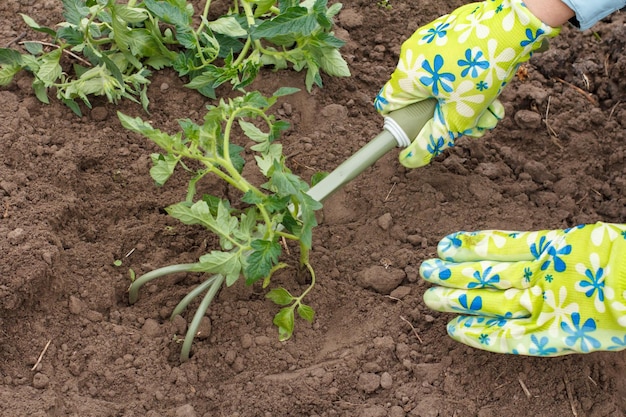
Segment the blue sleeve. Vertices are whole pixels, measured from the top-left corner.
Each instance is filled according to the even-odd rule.
[[[591,27],[598,21],[612,13],[626,6],[626,0],[561,0],[574,11],[581,30],[589,29]]]

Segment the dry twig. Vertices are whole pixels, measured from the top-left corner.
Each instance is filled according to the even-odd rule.
[[[567,378],[564,375],[563,379],[565,384],[567,396],[570,403],[571,410],[574,417],[578,417],[578,415],[574,402],[573,395],[571,389],[571,387]]]
[[[607,121],[611,119],[618,106],[621,104],[621,100],[619,100],[612,108],[607,119]]]
[[[396,185],[396,183],[394,182],[391,188],[387,194],[387,195],[384,200],[384,202],[387,202],[388,201],[390,196]]]
[[[558,140],[558,135],[551,126],[549,122],[549,113],[551,101],[551,96],[548,96],[548,100],[546,108],[546,111],[544,119],[544,123],[546,126],[549,135],[553,143],[562,151],[563,147]]]
[[[46,344],[39,356],[36,362],[31,369],[31,371],[34,371],[38,366],[41,362],[43,357],[47,350],[51,342],[51,338]]]
[[[287,255],[291,255],[290,252],[290,251],[285,238],[286,237],[282,236],[282,244],[287,254]]]
[[[597,103],[594,97],[589,93],[585,91],[579,87],[560,78],[556,77],[555,76],[555,80],[564,84],[570,87],[584,96],[591,103],[595,106],[597,106]]]
[[[24,38],[25,38],[27,34],[28,33],[24,32],[22,33],[12,40],[5,45],[5,48],[9,48],[11,45],[20,41]]]
[[[70,51],[65,49],[62,49],[62,52],[67,54],[79,61],[87,66],[91,67],[92,65],[90,62],[84,59]],[[24,42],[19,42],[20,46],[26,43],[36,43],[45,46],[53,47],[58,49],[62,48],[59,45],[54,44],[46,42],[38,41],[22,41]]]
[[[531,394],[530,392],[521,378],[518,378],[518,381],[527,398],[529,399],[531,398]]]
[[[409,321],[405,318],[402,316],[400,316],[400,319],[408,323],[412,330],[414,334],[420,343],[421,344],[423,344],[423,342],[417,331],[410,321]]]
[[[595,385],[593,386],[597,386],[598,385],[596,381],[592,378],[590,377],[592,376],[587,376],[587,378]]]

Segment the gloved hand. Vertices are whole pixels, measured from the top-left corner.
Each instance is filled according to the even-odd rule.
[[[448,323],[447,332],[454,339],[470,346],[494,352],[539,356],[556,356],[574,353],[586,353],[599,350],[621,350],[626,348],[626,225],[598,223],[564,230],[529,232],[492,231],[462,232],[449,235],[438,244],[438,252],[441,259],[429,259],[420,266],[420,275],[426,280],[437,285],[427,290],[423,298],[430,309],[461,314]]]
[[[470,3],[418,29],[401,47],[399,63],[391,78],[381,90],[375,100],[376,109],[384,115],[392,111],[432,97],[438,100],[434,116],[423,128],[410,146],[401,152],[400,161],[405,167],[414,168],[428,164],[432,158],[454,143],[455,139],[463,135],[478,137],[494,127],[504,115],[504,108],[496,98],[514,75],[520,63],[527,61],[533,51],[540,47],[544,39],[556,36],[560,31],[544,24],[529,11],[521,0],[488,0],[477,3]]]

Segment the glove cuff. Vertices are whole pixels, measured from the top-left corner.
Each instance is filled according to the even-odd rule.
[[[502,45],[506,45],[506,39],[510,39],[514,40],[515,44],[510,46],[514,48],[517,55],[514,61],[519,63],[527,61],[533,52],[541,48],[546,40],[557,36],[560,32],[560,27],[555,28],[544,23],[531,12],[526,6],[522,0],[500,0],[495,2],[491,1],[487,1],[486,7],[493,8],[497,14],[501,15],[501,24],[493,28],[492,36],[497,39]],[[511,78],[515,71],[512,71],[507,80]]]
[[[609,303],[609,308],[618,324],[626,329],[626,228],[622,225],[614,225],[621,228],[620,234],[613,243],[609,264],[614,275],[614,280],[609,284],[615,288],[615,299]]]

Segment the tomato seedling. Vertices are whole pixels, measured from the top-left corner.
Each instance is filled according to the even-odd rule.
[[[219,237],[219,247],[202,256],[194,263],[173,265],[154,270],[136,278],[129,288],[129,299],[132,304],[138,299],[138,291],[145,283],[162,276],[178,272],[201,272],[211,275],[181,300],[172,313],[172,317],[180,313],[197,297],[204,294],[187,332],[181,352],[181,361],[187,361],[193,339],[201,319],[222,285],[230,286],[243,276],[247,285],[262,280],[264,288],[269,285],[273,273],[287,265],[279,260],[282,252],[281,239],[297,241],[300,249],[300,267],[308,270],[312,278],[311,284],[301,296],[293,296],[283,288],[270,290],[267,297],[283,307],[274,318],[274,324],[278,327],[280,340],[288,340],[293,333],[295,313],[309,321],[313,321],[314,311],[302,301],[315,283],[315,274],[309,262],[313,228],[317,225],[314,212],[321,208],[321,204],[308,195],[309,185],[286,167],[281,145],[275,141],[288,125],[267,112],[280,96],[292,93],[298,89],[281,88],[268,98],[255,91],[236,98],[221,101],[216,105],[210,105],[201,126],[188,119],[178,121],[182,132],[170,134],[154,128],[144,120],[117,113],[124,128],[144,135],[158,145],[164,152],[152,155],[153,166],[149,172],[157,184],[164,184],[179,166],[191,174],[185,200],[167,207],[168,214],[186,224],[202,226]],[[196,196],[197,182],[210,173],[240,191],[244,209],[235,209],[229,200],[211,195]],[[242,175],[245,161],[242,155],[244,148],[233,142],[234,132],[237,125],[243,135],[255,143],[250,149],[254,154],[254,162],[266,182],[256,186]],[[184,162],[191,160],[202,167],[192,170]]]
[[[322,85],[320,69],[332,76],[350,76],[349,69],[338,50],[345,43],[332,34],[332,18],[342,9],[339,2],[327,8],[327,0],[307,0],[301,3],[294,0],[236,0],[227,14],[212,21],[208,21],[210,0],[206,0],[202,13],[196,16],[192,5],[185,0],[129,0],[126,5],[113,0],[62,0],[65,20],[58,24],[58,29],[41,26],[32,17],[21,15],[30,28],[51,37],[51,42],[35,40],[20,42],[27,53],[8,48],[0,48],[0,86],[9,84],[19,71],[26,70],[33,74],[33,89],[40,101],[47,103],[49,90],[55,90],[56,97],[81,116],[77,98],[91,109],[90,96],[103,96],[113,103],[125,98],[141,103],[147,112],[149,103],[147,89],[152,70],[171,67],[190,80],[186,85],[211,98],[216,98],[215,89],[228,81],[235,90],[251,84],[264,64],[279,69],[290,67],[298,71],[306,69],[305,87],[310,91],[314,85]]]

